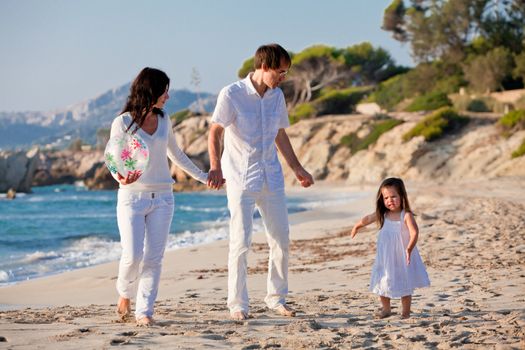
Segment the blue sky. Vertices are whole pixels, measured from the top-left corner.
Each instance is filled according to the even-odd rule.
[[[194,91],[191,81],[192,67],[196,68],[201,78],[201,91],[217,93],[221,87],[237,79],[237,72],[243,61],[251,56],[259,45],[276,41],[290,51],[297,52],[316,43],[343,48],[365,41],[387,49],[398,64],[412,65],[408,46],[400,44],[391,38],[389,33],[381,30],[383,11],[391,1],[328,0],[324,1],[302,0],[268,0],[264,1],[236,0],[147,1],[131,0],[0,0],[0,111],[45,111],[63,108],[93,97],[132,80],[144,66],[160,68],[171,77],[171,88],[187,88]]]

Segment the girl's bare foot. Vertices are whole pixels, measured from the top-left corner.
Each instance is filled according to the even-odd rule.
[[[376,313],[375,317],[379,319],[383,319],[388,317],[391,316],[391,310],[389,310],[381,309],[381,311],[377,313]]]

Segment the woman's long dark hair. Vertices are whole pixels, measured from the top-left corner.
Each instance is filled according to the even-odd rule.
[[[160,109],[153,107],[159,97],[163,95],[166,90],[169,86],[170,81],[167,75],[162,71],[154,68],[146,67],[140,72],[131,85],[130,94],[127,99],[126,104],[121,113],[128,112],[132,115],[132,121],[126,131],[129,131],[133,124],[137,124],[133,132],[134,133],[140,128],[141,128],[147,115],[152,111],[157,114],[163,117],[165,113]]]
[[[382,228],[384,224],[384,215],[389,210],[385,207],[384,200],[382,193],[382,189],[386,187],[392,187],[396,190],[400,197],[401,205],[401,209],[407,212],[412,212],[410,206],[405,186],[403,182],[400,178],[386,178],[381,184],[377,193],[376,200],[376,217],[380,228]]]

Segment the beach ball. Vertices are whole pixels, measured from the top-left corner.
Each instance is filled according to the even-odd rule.
[[[149,151],[147,145],[138,134],[124,133],[111,137],[106,146],[104,154],[105,163],[109,171],[113,174],[120,173],[123,177],[127,177],[131,172],[140,175],[146,170],[149,160]]]

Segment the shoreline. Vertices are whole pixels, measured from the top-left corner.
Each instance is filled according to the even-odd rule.
[[[297,213],[290,216],[291,236],[288,303],[299,311],[296,318],[283,318],[266,309],[263,301],[266,291],[267,247],[263,233],[254,234],[249,260],[248,286],[250,294],[251,318],[244,322],[229,321],[226,305],[227,263],[227,240],[201,246],[170,251],[165,256],[156,311],[157,324],[149,328],[137,327],[134,322],[118,323],[114,314],[117,294],[115,290],[116,262],[75,271],[0,289],[0,302],[22,307],[8,311],[0,311],[0,333],[12,349],[39,348],[104,348],[125,344],[129,348],[234,348],[257,349],[277,347],[289,349],[378,347],[469,348],[522,348],[525,344],[525,275],[521,269],[525,254],[525,200],[519,192],[525,178],[473,181],[451,184],[406,183],[420,230],[418,248],[429,273],[432,286],[414,291],[411,319],[401,321],[399,299],[392,300],[394,316],[378,321],[372,316],[379,306],[376,296],[368,292],[369,277],[375,255],[376,228],[365,229],[353,241],[348,235],[350,227],[363,215],[372,212],[376,188],[319,184],[320,193],[356,190],[367,194],[351,203]]]
[[[225,220],[217,218],[206,221],[199,229],[181,229],[178,225],[178,231],[170,234],[167,244],[166,253],[180,249],[198,247],[206,244],[228,239],[228,216]],[[355,200],[356,194],[350,192],[348,198],[340,197],[337,191],[332,191],[333,186],[331,184],[326,191],[311,188],[307,190],[297,187],[289,189],[287,194],[290,217],[298,213],[307,212],[337,203],[349,203]],[[119,241],[106,241],[104,236],[98,244],[103,246],[96,247],[96,242],[91,243],[92,247],[84,247],[94,249],[92,255],[108,253],[112,259],[87,265],[85,260],[78,260],[82,265],[75,264],[75,260],[66,260],[64,268],[49,271],[39,276],[35,276],[25,279],[19,279],[0,283],[0,289],[35,280],[56,276],[62,274],[110,263],[118,262],[118,257],[108,249],[114,250]],[[67,246],[60,248],[51,248],[26,252],[23,260],[32,259],[47,259],[47,254],[60,257],[64,254],[70,255],[75,252],[67,251],[71,248]],[[175,215],[185,215],[185,211],[199,211],[195,208],[180,203],[181,208],[175,209]],[[254,232],[264,230],[260,217],[254,219]],[[225,197],[225,191],[198,192],[207,196],[220,196]],[[215,207],[202,209],[216,211]],[[0,299],[0,309],[5,308]],[[81,236],[83,240],[92,236]],[[174,193],[176,199],[181,193]],[[187,196],[193,192],[183,192]],[[37,265],[39,261],[35,260],[33,265]],[[60,192],[56,189],[52,192]],[[99,237],[95,234],[93,238]]]
[[[61,302],[55,303],[52,296],[43,298],[39,296],[37,300],[43,301],[29,304],[18,302],[19,298],[18,290],[49,288],[52,284],[73,279],[80,279],[84,276],[100,276],[97,278],[116,278],[118,267],[118,260],[113,260],[105,263],[54,273],[27,280],[15,281],[9,284],[0,286],[0,310],[14,310],[26,307],[31,307],[35,308],[59,306]],[[361,191],[362,187],[358,189],[350,188],[341,184],[334,185],[321,183],[319,188],[303,189],[299,187],[293,187],[287,190],[287,197],[304,198],[312,198],[319,197],[319,201],[329,200],[326,194],[339,193],[339,189],[344,189],[345,193],[352,195]],[[190,246],[167,248],[164,259],[163,270],[166,270],[167,260],[176,262],[178,254],[182,255],[182,260],[187,261],[186,257],[199,250],[214,250],[219,247],[227,250],[227,245],[228,237]],[[315,218],[319,220],[326,219],[323,205],[317,207],[309,208],[289,215],[290,226],[299,225],[298,230],[302,229],[302,224]],[[253,242],[265,242],[262,223],[254,226]],[[82,298],[76,300],[66,298],[67,304],[79,306],[96,302],[96,299]],[[343,201],[348,206],[360,199],[358,198]],[[14,289],[14,293],[6,293],[4,289]],[[294,239],[294,230],[291,229],[290,238]],[[109,271],[114,271],[114,277],[108,275]],[[113,293],[115,289],[113,285],[109,290]],[[162,294],[162,287],[159,291],[159,298]],[[106,299],[109,304],[113,299]],[[76,302],[85,299],[84,303]],[[51,300],[51,304],[44,302]],[[205,265],[198,268],[204,269]],[[9,302],[14,299],[14,303]],[[334,227],[339,226],[335,223]]]

